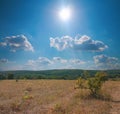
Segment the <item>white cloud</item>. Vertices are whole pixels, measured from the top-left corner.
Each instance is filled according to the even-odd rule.
[[[56,63],[56,62],[59,63],[67,63],[67,60],[65,59],[60,58],[62,57],[53,57],[53,62]]]
[[[47,59],[49,58],[43,57],[39,57],[37,61],[35,62],[37,62],[41,65],[47,65],[52,63],[51,60]]]
[[[17,62],[13,61],[10,61],[9,60],[5,61],[5,62],[0,64],[1,68],[0,66],[0,71],[4,71],[17,70],[26,70],[22,68],[24,67],[22,65],[18,65]]]
[[[44,69],[42,70],[51,69],[63,69],[76,68],[80,68],[84,67],[85,63],[85,62],[79,59],[64,59],[60,57],[54,57],[51,59],[49,59],[45,57],[39,57],[38,59],[34,60],[29,60],[25,66],[25,68],[30,69],[36,70],[40,70]]]
[[[7,63],[9,61],[7,59],[3,58],[4,59],[0,59],[0,63]]]
[[[68,61],[73,64],[82,64],[80,65],[85,64],[85,62],[79,59],[72,59]]]
[[[67,49],[72,49],[80,51],[102,51],[106,49],[107,48],[109,47],[102,42],[102,41],[93,40],[88,36],[84,35],[78,38],[74,37],[76,38],[73,38],[69,36],[64,36],[60,38],[59,37],[53,38],[51,36],[50,41],[50,47],[53,47],[60,51]]]
[[[7,46],[7,43],[5,42],[0,42],[0,46]]]
[[[106,55],[101,54],[103,55],[98,55],[93,57],[94,61],[95,65],[96,63],[97,68],[104,69],[120,69],[120,63],[118,59],[119,58],[111,57],[110,57]]]
[[[34,66],[35,63],[36,65],[36,61],[32,60],[28,60],[27,65],[30,66]]]
[[[52,61],[45,57],[39,57],[38,59],[34,60],[28,60],[27,64],[25,64],[25,68],[35,70],[37,70],[40,69],[38,70],[43,69],[47,68],[51,63],[52,65]]]
[[[73,41],[72,37],[68,36],[64,36],[60,38],[57,38],[59,37],[53,38],[51,36],[50,41],[50,46],[56,48],[56,49],[61,51],[67,48],[73,47],[72,46],[73,44],[72,40]]]
[[[15,36],[5,37],[4,39],[5,41],[0,43],[0,46],[8,46],[10,49],[10,51],[15,52],[18,50],[32,51],[34,51],[34,49],[31,43],[30,43],[25,35],[17,35]]]

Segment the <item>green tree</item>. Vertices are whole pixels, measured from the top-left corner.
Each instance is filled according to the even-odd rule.
[[[8,73],[7,79],[14,79],[14,74],[12,73]]]
[[[4,79],[4,77],[1,73],[0,76],[0,80]]]
[[[86,79],[90,77],[90,75],[88,71],[86,69],[84,72],[83,70],[82,78]]]

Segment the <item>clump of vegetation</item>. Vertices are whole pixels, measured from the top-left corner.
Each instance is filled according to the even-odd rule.
[[[27,91],[25,91],[23,98],[24,101],[28,100],[33,99],[33,96],[28,94],[30,93]]]
[[[99,96],[100,91],[103,84],[106,80],[106,78],[107,74],[104,72],[97,72],[95,76],[96,77],[90,78],[88,78],[88,89],[90,89],[92,96],[97,97]]]
[[[83,89],[87,87],[85,85],[86,81],[86,80],[81,77],[79,78],[78,78],[75,86],[74,89],[80,88]]]
[[[83,80],[83,78],[79,78],[76,83],[76,86],[77,84],[78,88],[85,89],[89,89],[90,91],[90,93],[92,96],[97,98],[100,97],[100,91],[103,84],[107,79],[107,73],[103,72],[97,72],[94,77],[89,77],[88,71],[87,73],[86,71],[83,73],[85,77]]]

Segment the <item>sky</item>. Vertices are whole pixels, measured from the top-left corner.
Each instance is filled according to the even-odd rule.
[[[84,69],[95,70],[120,69],[120,51],[119,47],[120,37],[120,0],[0,0],[0,71],[13,70],[39,70],[62,69]],[[63,17],[60,17],[61,10],[65,10],[63,9],[68,8],[70,12],[70,17],[66,19],[66,15],[69,15],[64,13]]]

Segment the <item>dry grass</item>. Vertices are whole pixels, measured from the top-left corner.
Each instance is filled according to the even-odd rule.
[[[7,80],[3,81],[0,81],[0,114],[119,114],[120,112],[120,81],[109,81],[105,83],[101,91],[105,94],[103,95],[108,98],[110,94],[112,97],[112,101],[107,101],[103,99],[95,99],[89,96],[89,90],[84,90],[74,89],[75,81],[73,80],[21,80],[17,82],[14,80]]]

